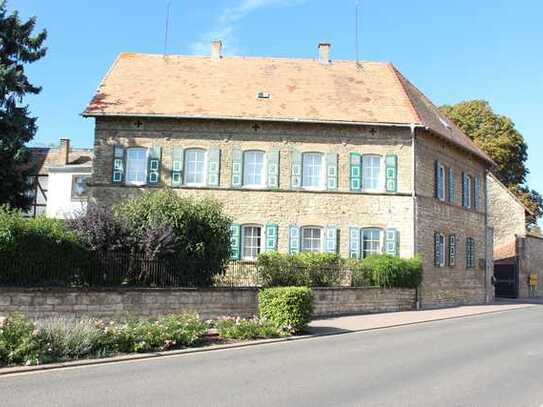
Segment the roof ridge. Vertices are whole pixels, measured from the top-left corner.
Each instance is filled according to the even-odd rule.
[[[306,58],[298,57],[294,58],[290,57],[281,57],[259,56],[239,56],[222,56],[221,59],[230,59],[253,60],[275,60],[290,61],[319,62],[318,58]],[[120,52],[117,57],[116,60],[125,54],[126,56],[133,55],[150,57],[171,58],[179,58],[202,59],[211,59],[211,56],[203,55],[187,55],[181,54],[167,55],[154,53],[134,52]],[[330,65],[337,63],[364,64],[385,65],[390,64],[390,62],[378,61],[360,61],[341,59],[332,59]]]
[[[395,78],[402,90],[409,104],[409,106],[412,112],[418,121],[418,123],[422,124],[422,120],[409,95],[409,93],[406,88],[402,80],[402,77],[405,81],[405,79],[392,63],[388,63],[388,67],[392,72]]]

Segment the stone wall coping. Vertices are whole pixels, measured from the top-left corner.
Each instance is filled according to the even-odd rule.
[[[258,291],[259,287],[222,287],[200,288],[182,288],[178,287],[162,288],[124,287],[81,287],[77,288],[67,287],[0,287],[0,294],[13,292],[24,293],[40,292],[63,293],[76,293],[80,292],[84,293],[95,292],[133,292],[156,293],[181,292],[221,292],[244,291]]]

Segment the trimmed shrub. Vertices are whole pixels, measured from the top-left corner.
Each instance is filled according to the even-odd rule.
[[[216,321],[215,326],[220,337],[226,339],[248,340],[251,339],[276,337],[282,334],[281,330],[272,322],[265,319],[259,318],[244,319],[237,317],[239,318],[223,318]]]
[[[261,253],[257,259],[257,267],[262,279],[263,285],[267,287],[290,286],[325,287],[337,286],[341,285],[345,262],[339,255],[326,253],[301,253],[294,255],[275,253]]]
[[[398,257],[387,255],[374,255],[366,258],[358,262],[354,262],[352,271],[353,275],[353,286],[358,286],[364,284],[385,288],[417,288],[422,281],[422,262],[420,258],[404,259]]]
[[[76,235],[66,228],[64,221],[40,217],[29,219],[23,218],[20,212],[0,205],[0,268],[2,272],[0,276],[0,285],[12,284],[22,280],[29,285],[64,285],[72,283],[77,270],[85,266],[86,258],[85,251]]]
[[[307,326],[311,319],[312,309],[312,294],[311,289],[304,287],[279,287],[275,288],[270,288],[262,289],[259,294],[259,311],[261,317],[271,321],[284,332],[295,333],[303,331]]]

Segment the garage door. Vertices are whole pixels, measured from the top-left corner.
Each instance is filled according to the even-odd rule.
[[[518,276],[517,269],[515,264],[494,264],[495,289],[495,293],[496,297],[509,298],[518,298]]]

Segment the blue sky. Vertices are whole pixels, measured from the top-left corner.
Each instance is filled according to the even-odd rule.
[[[360,0],[360,59],[391,62],[438,105],[478,98],[489,100],[495,111],[511,117],[529,144],[529,185],[543,193],[543,160],[538,157],[543,150],[543,51],[543,26],[540,19],[543,14],[543,2],[536,0],[460,0],[448,1],[422,0]],[[39,27],[47,28],[49,53],[43,60],[27,68],[32,80],[43,87],[42,94],[25,99],[39,118],[39,130],[34,144],[56,143],[60,137],[70,137],[76,146],[89,147],[93,141],[93,121],[80,116],[106,71],[120,51],[162,53],[164,48],[164,28],[167,0],[63,0],[10,0],[7,7],[18,9],[23,17],[37,15]],[[226,54],[257,56],[303,57],[314,58],[318,41],[332,42],[332,59],[354,59],[354,12],[356,0],[171,0],[168,51],[174,54],[208,53],[208,42],[215,37],[223,40]]]

